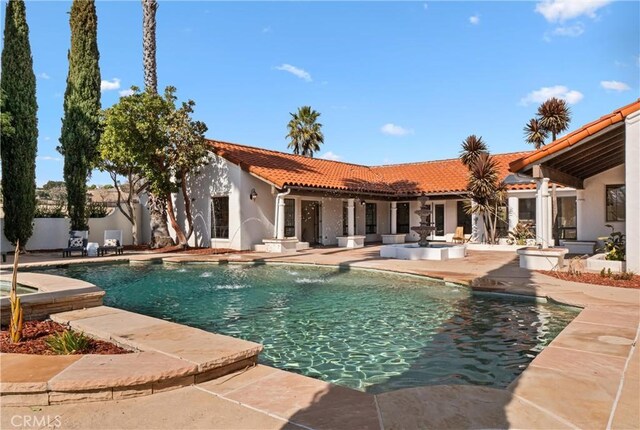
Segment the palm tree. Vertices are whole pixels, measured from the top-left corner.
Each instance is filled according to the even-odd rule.
[[[525,125],[524,129],[525,135],[525,139],[528,143],[533,144],[536,150],[543,146],[548,134],[548,131],[542,127],[538,119],[533,118]]]
[[[570,110],[565,100],[562,100],[554,97],[547,100],[540,105],[537,113],[541,127],[551,133],[552,137],[552,141],[555,141],[558,134],[568,129],[570,118]]]
[[[143,12],[143,55],[145,90],[153,94],[157,94],[157,75],[156,52],[156,12],[158,8],[157,0],[142,0]],[[169,233],[168,229],[166,205],[166,197],[150,193],[147,205],[150,215],[151,239],[151,248],[159,248],[173,245],[173,241]]]
[[[309,106],[303,106],[299,108],[297,113],[289,113],[292,117],[287,126],[289,131],[286,137],[292,140],[287,147],[292,148],[294,154],[312,157],[315,152],[320,150],[320,146],[324,141],[324,137],[321,130],[322,124],[316,122],[320,114]]]
[[[484,153],[488,153],[488,149],[482,138],[475,135],[469,135],[462,143],[462,148],[460,154],[460,158],[464,165],[469,168],[476,162],[480,155]]]
[[[142,0],[143,10],[143,53],[144,75],[145,87],[147,91],[157,93],[157,75],[156,52],[156,12],[158,8],[157,0]]]

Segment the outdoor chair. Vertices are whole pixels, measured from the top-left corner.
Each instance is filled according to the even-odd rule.
[[[87,255],[88,233],[87,231],[70,231],[70,236],[68,240],[67,247],[62,250],[62,254],[63,258],[71,256],[73,252],[79,252],[83,257]]]
[[[464,227],[462,226],[457,226],[452,241],[454,243],[463,243],[465,242],[464,233]]]
[[[105,230],[104,235],[104,240],[103,245],[98,248],[98,256],[105,256],[107,252],[112,251],[117,255],[119,254],[123,254],[122,235],[122,230]]]

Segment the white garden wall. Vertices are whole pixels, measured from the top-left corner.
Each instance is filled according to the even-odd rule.
[[[625,166],[621,165],[584,180],[584,199],[582,217],[578,221],[578,240],[594,240],[599,237],[608,236],[611,231],[605,224],[611,224],[615,230],[625,233],[625,222],[606,222],[606,185],[625,184]]]

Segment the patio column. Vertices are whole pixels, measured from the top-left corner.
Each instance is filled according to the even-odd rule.
[[[516,226],[519,220],[519,197],[508,197],[508,220],[509,230],[513,230]]]
[[[395,202],[391,202],[391,208],[390,229],[390,234],[397,234],[397,203]]]
[[[537,180],[536,207],[536,235],[543,248],[548,248],[551,243],[552,228],[551,227],[551,209],[549,189],[549,178],[542,178]]]
[[[583,217],[585,217],[584,206],[583,207],[585,198],[584,195],[584,190],[576,190],[576,229],[577,233],[576,240],[586,240],[583,236],[582,229],[584,222]]]
[[[347,211],[348,215],[348,226],[347,235],[350,236],[354,236],[355,234],[354,223],[355,225],[355,199],[351,198],[352,199],[348,199]]]
[[[276,239],[282,240],[285,236],[285,201],[283,197],[278,196],[277,199],[278,210],[277,225],[277,234]]]

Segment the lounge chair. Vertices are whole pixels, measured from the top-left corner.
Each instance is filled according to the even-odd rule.
[[[71,256],[73,252],[79,252],[83,257],[87,255],[88,231],[70,231],[70,236],[68,240],[67,247],[62,250],[62,254],[63,258]]]
[[[105,256],[107,252],[112,251],[117,255],[119,254],[123,254],[122,235],[122,230],[105,230],[104,235],[104,240],[103,245],[98,248],[98,256]]]

